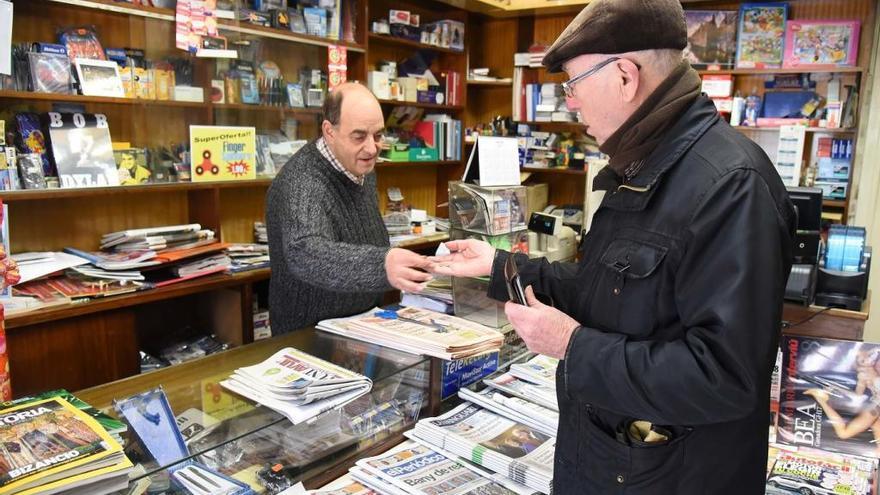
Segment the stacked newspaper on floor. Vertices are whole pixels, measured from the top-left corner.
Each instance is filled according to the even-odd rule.
[[[420,420],[412,431],[415,437],[444,451],[470,459],[479,465],[496,473],[503,474],[515,482],[549,495],[552,485],[555,438],[536,429],[489,411],[471,403],[466,402],[442,416]]]
[[[317,328],[332,333],[377,344],[415,354],[422,354],[448,360],[463,358],[498,350],[503,342],[503,334],[487,327],[464,319],[420,308],[409,307],[395,310],[383,310],[378,308],[352,317],[324,320],[318,323]]]
[[[326,411],[340,407],[369,392],[372,386],[371,380],[364,376],[290,347],[277,352],[267,360],[255,365],[236,369],[228,379],[221,382],[221,386],[272,409],[285,416],[294,424],[306,421]]]
[[[414,441],[407,441],[380,455],[359,460],[350,472],[351,477],[365,486],[383,494],[396,495],[432,495],[436,494],[463,495],[491,494],[496,495],[514,495],[521,493],[508,488],[491,478],[491,474],[472,465],[455,460],[429,447]]]
[[[34,494],[49,495],[59,493],[100,495],[126,489],[132,464],[123,453],[122,448],[97,421],[64,399],[56,396],[43,400],[36,400],[0,409],[0,436],[4,440],[0,445],[0,494]]]

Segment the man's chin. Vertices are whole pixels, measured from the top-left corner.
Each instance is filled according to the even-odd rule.
[[[362,173],[359,175],[364,175],[368,174],[374,170],[376,162],[376,159],[370,160],[357,160],[357,169]]]

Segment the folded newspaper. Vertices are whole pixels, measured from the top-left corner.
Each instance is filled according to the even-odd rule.
[[[550,436],[556,436],[558,427],[559,416],[558,412],[521,398],[512,396],[500,391],[488,387],[480,392],[475,392],[467,388],[462,388],[458,393],[461,398],[474,403],[488,410],[524,424]]]
[[[360,468],[358,472],[392,486],[400,493],[407,495],[433,495],[441,493],[451,495],[516,495],[516,493],[476,471],[425,446],[412,441],[407,441],[380,455],[359,460],[356,465]]]
[[[511,372],[507,372],[498,376],[485,379],[484,383],[494,389],[499,390],[512,396],[518,397],[552,410],[558,412],[558,405],[555,387],[551,387],[539,385],[514,377]]]
[[[497,473],[504,474],[512,480],[545,494],[551,493],[555,438],[528,426],[479,407],[471,403],[466,402],[442,416],[420,420],[412,432],[418,438],[456,455],[469,458],[479,465]]]
[[[356,339],[370,342],[411,353],[432,356],[447,360],[464,358],[500,349],[503,342],[503,334],[487,327],[464,319],[420,308],[409,307],[392,310],[375,309],[352,317],[324,320],[317,324],[318,329]]]
[[[553,358],[539,354],[528,361],[524,363],[515,363],[510,366],[509,371],[513,376],[526,381],[555,389],[556,381],[555,377],[558,363],[558,359]]]
[[[292,423],[297,424],[310,419],[325,411],[340,407],[370,391],[372,383],[369,378],[295,349],[288,347],[277,352],[267,360],[255,365],[236,369],[228,379],[221,382],[222,386],[228,389],[285,415]]]

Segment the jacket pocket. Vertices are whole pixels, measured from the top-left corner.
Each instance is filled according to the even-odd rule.
[[[597,265],[597,282],[593,292],[590,305],[592,318],[603,330],[617,332],[637,337],[648,335],[652,332],[656,323],[656,314],[657,302],[664,288],[664,281],[661,275],[663,268],[662,264],[668,253],[668,247],[650,241],[627,237],[615,239],[610,242],[599,259]]]
[[[685,466],[685,452],[692,429],[684,427],[669,427],[675,433],[668,441],[657,443],[626,444],[618,439],[614,431],[597,420],[595,415],[588,412],[581,427],[586,439],[587,450],[581,457],[581,468],[591,479],[595,480],[609,493],[618,490],[633,494],[673,494],[679,492],[679,482]]]

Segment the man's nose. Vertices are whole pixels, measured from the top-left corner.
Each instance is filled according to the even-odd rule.
[[[579,100],[575,97],[567,97],[565,98],[566,108],[570,111],[575,111],[579,109],[581,105],[580,104]]]
[[[373,136],[369,136],[366,141],[365,145],[364,150],[370,154],[376,154],[379,148],[379,144]]]

